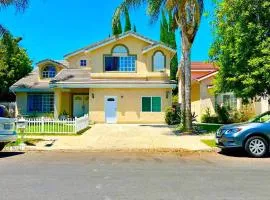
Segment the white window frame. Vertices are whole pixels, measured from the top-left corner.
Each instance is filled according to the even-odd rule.
[[[155,52],[154,52],[152,60],[153,70],[155,72],[164,72],[166,68],[166,55],[161,51],[157,51]],[[162,69],[157,69],[155,65],[155,55],[156,57],[159,52],[163,57],[163,63],[164,65]]]

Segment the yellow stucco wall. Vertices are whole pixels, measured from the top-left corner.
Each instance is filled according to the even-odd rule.
[[[27,93],[21,92],[20,93],[16,93],[16,102],[17,106],[16,111],[16,115],[23,115],[27,113]]]
[[[171,105],[171,89],[89,89],[90,94],[89,107],[90,120],[99,123],[105,123],[104,100],[105,96],[117,96],[117,123],[165,123],[164,116],[165,108]],[[141,96],[160,96],[162,100],[162,112],[155,113],[141,112]],[[170,92],[169,99],[166,98],[166,91]],[[94,94],[94,98],[92,98],[92,93]]]
[[[112,43],[92,51],[86,53],[84,52],[75,55],[68,58],[67,59],[71,66],[75,67],[80,68],[80,59],[86,59],[88,64],[86,68],[91,69],[91,77],[94,78],[143,78],[147,78],[151,80],[167,80],[169,76],[170,72],[170,61],[173,56],[171,52],[166,49],[162,48],[156,48],[144,54],[142,52],[144,47],[148,46],[150,44],[140,39],[131,36],[124,38],[120,39]],[[120,44],[124,44],[129,50],[129,55],[137,55],[136,69],[137,71],[133,73],[109,72],[104,72],[104,55],[110,54],[114,46]],[[165,72],[152,72],[152,55],[158,50],[162,51],[166,57],[166,68]]]

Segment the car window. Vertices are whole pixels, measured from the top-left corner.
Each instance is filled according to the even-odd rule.
[[[0,117],[9,118],[10,116],[8,111],[6,107],[2,105],[0,105]]]
[[[251,122],[266,123],[270,123],[270,112],[265,112],[267,113],[264,113],[258,116],[251,120]]]

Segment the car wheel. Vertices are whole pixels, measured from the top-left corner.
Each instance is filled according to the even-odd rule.
[[[253,136],[246,141],[245,145],[245,149],[248,153],[250,156],[258,158],[263,157],[268,153],[268,145],[267,141],[263,138],[259,136]]]
[[[4,148],[6,144],[4,143],[0,143],[0,150],[1,152]]]

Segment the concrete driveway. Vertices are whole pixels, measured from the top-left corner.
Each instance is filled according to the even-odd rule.
[[[130,124],[96,124],[90,129],[85,133],[81,136],[49,136],[44,138],[49,141],[53,140],[55,141],[51,147],[45,147],[45,144],[40,144],[37,148],[47,150],[45,149],[51,150],[55,149],[62,150],[68,149],[73,150],[92,150],[96,151],[113,150],[127,151],[132,150],[173,150],[185,149],[190,150],[207,150],[212,149],[200,141],[203,138],[213,138],[213,136],[179,136],[175,135],[173,129],[166,125],[152,125]]]

